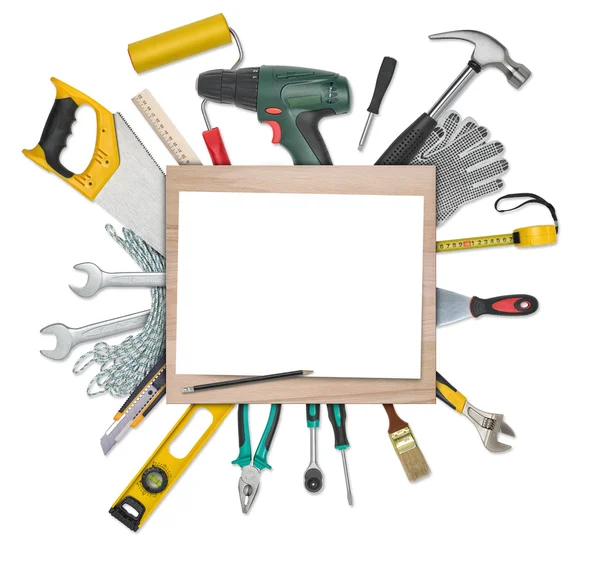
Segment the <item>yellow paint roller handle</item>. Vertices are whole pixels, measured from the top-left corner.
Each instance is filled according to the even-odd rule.
[[[45,125],[38,145],[30,150],[23,150],[24,154],[44,169],[57,175],[89,199],[94,199],[119,166],[119,156],[113,115],[105,108],[90,97],[56,78],[50,78],[56,88],[56,98]],[[71,128],[76,119],[75,114],[78,107],[85,104],[90,105],[95,111],[97,129],[95,147],[91,161],[83,173],[76,174],[64,167],[60,161],[60,155],[71,133]]]
[[[128,50],[133,67],[138,74],[197,54],[230,43],[232,39],[227,21],[222,13],[130,44]]]

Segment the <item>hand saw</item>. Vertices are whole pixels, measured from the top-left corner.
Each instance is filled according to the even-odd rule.
[[[109,513],[133,531],[137,531],[198,453],[234,407],[234,405],[195,404],[188,407],[184,414],[154,452],[110,509]],[[190,450],[187,455],[181,458],[174,457],[169,450],[172,443],[190,421],[198,408],[204,408],[211,412],[214,420]]]
[[[95,201],[123,225],[136,233],[161,254],[165,255],[165,178],[164,173],[119,112],[112,114],[93,99],[56,78],[50,78],[56,88],[56,98],[45,125],[38,145],[30,150],[22,150],[25,155],[43,168],[57,175],[90,200]],[[73,173],[61,164],[60,155],[67,143],[77,108],[83,104],[88,104],[95,110],[97,125],[95,148],[90,163],[81,174]]]
[[[136,427],[160,401],[166,395],[166,357],[164,354],[127,399],[114,417],[114,421],[100,440],[105,456],[115,444],[123,438],[130,428]]]

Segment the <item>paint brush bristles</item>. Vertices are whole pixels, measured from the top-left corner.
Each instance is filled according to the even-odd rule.
[[[384,404],[384,408],[388,414],[389,422],[388,434],[408,478],[412,482],[420,479],[430,474],[430,470],[426,461],[421,451],[416,442],[408,424],[399,417],[396,412],[393,405],[389,404]]]

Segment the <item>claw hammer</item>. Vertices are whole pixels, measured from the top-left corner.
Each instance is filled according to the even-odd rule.
[[[527,81],[531,74],[528,68],[512,60],[505,46],[492,37],[482,32],[470,30],[461,30],[430,35],[429,39],[458,39],[467,41],[475,45],[472,56],[465,68],[428,112],[424,113],[399,136],[381,156],[375,164],[380,165],[408,165],[436,126],[438,118],[450,105],[477,74],[483,69],[489,67],[495,67],[505,74],[507,80],[514,88],[518,89]]]

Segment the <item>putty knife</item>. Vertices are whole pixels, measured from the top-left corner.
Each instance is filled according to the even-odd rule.
[[[471,317],[478,317],[485,314],[508,316],[524,316],[535,312],[538,308],[538,302],[536,298],[527,294],[521,294],[505,295],[487,299],[482,299],[475,296],[471,297],[442,289],[436,288],[436,325],[441,326],[462,320]]]

